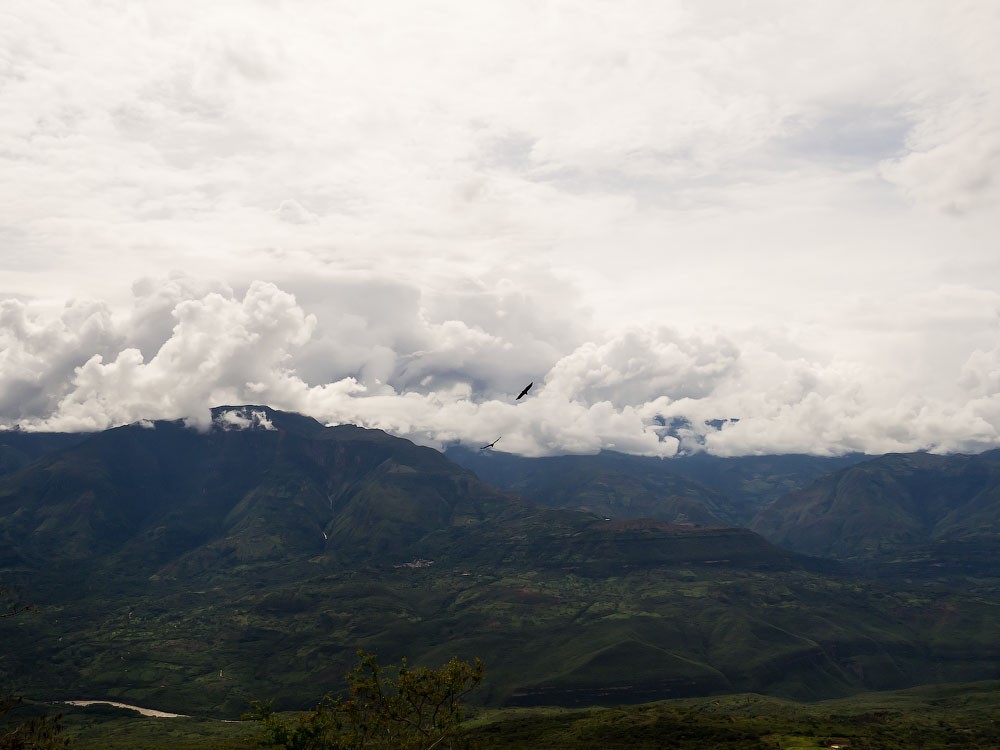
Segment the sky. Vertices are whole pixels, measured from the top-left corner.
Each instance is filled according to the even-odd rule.
[[[1000,445],[1000,45],[1000,5],[992,1],[673,0],[344,2],[292,1],[7,0],[0,8],[0,429],[82,431],[154,419],[181,419],[205,429],[212,405],[259,404],[379,429],[439,448],[458,443],[529,455],[615,451],[664,456],[701,451],[721,455],[914,451],[977,452]]]

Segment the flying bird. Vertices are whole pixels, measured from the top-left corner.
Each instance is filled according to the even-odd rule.
[[[480,450],[484,450],[493,448],[497,442],[501,439],[502,435],[495,440],[491,443],[488,444],[481,447]]]
[[[518,395],[515,400],[519,400],[528,393],[528,391],[533,387],[533,382],[530,382]]]

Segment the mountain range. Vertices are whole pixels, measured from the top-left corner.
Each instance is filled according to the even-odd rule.
[[[924,532],[883,537],[897,551],[970,536],[988,541],[996,501],[989,489],[995,457],[894,457],[701,459],[675,464],[613,454],[545,459],[476,455],[436,451],[375,430],[335,426],[258,405],[215,408],[211,428],[200,432],[177,422],[145,422],[80,437],[0,432],[0,587],[15,590],[38,607],[30,615],[0,620],[0,678],[31,696],[52,699],[111,698],[167,710],[236,716],[250,700],[274,698],[278,707],[304,707],[339,685],[358,648],[423,663],[481,656],[489,672],[478,700],[491,705],[593,704],[742,691],[809,699],[933,681],[984,679],[1000,675],[995,629],[996,594],[986,570],[974,592],[878,577],[878,546],[862,533],[838,543],[846,525],[830,519],[840,513],[857,516],[860,505],[818,497],[909,470],[911,503],[891,507],[925,514]],[[943,489],[964,476],[967,493],[922,504],[913,499],[934,474]],[[880,496],[868,493],[869,513],[879,513]]]
[[[615,519],[647,517],[683,524],[723,524],[749,527],[783,549],[850,563],[854,568],[879,577],[917,577],[963,587],[988,588],[992,579],[1000,579],[1000,449],[976,455],[890,454],[882,456],[849,455],[837,457],[794,455],[721,458],[702,454],[663,459],[604,452],[591,456],[531,458],[451,447],[445,455],[491,482],[544,506],[592,511]]]
[[[677,523],[748,525],[757,513],[778,497],[804,487],[824,475],[871,458],[858,453],[834,458],[804,455],[718,457],[705,454],[683,455],[668,459],[630,455],[609,451],[586,455],[527,458],[497,451],[474,451],[457,445],[444,451],[447,458],[475,472],[480,478],[542,505],[587,511],[618,518],[650,517]]]

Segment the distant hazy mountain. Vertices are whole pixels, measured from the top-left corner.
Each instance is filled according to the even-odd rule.
[[[652,518],[675,523],[738,526],[739,511],[728,498],[704,485],[662,468],[660,461],[606,452],[593,456],[566,456],[530,459],[497,452],[476,452],[458,448],[446,451],[447,458],[472,470],[482,479],[519,494],[525,498],[544,506],[585,511],[616,519]]]
[[[137,424],[102,432],[49,452],[0,479],[0,582],[38,605],[39,612],[0,620],[0,680],[36,698],[112,698],[169,711],[241,713],[250,699],[276,698],[278,707],[306,707],[339,683],[361,645],[384,659],[439,663],[453,655],[485,659],[489,676],[477,699],[494,704],[594,704],[737,691],[815,698],[922,681],[984,678],[1000,670],[1000,656],[993,649],[994,600],[957,593],[916,594],[850,578],[835,564],[781,550],[747,529],[632,520],[540,507],[482,481],[437,452],[376,431],[349,426],[325,427],[308,418],[253,406],[216,408],[212,429],[201,433],[172,422]],[[732,511],[724,496],[682,478],[673,482],[627,473],[628,460],[615,459],[615,473],[589,472],[585,459],[562,472],[579,474],[581,497],[597,497],[603,481],[622,497],[642,499],[673,485],[683,500],[674,506],[723,518]]]
[[[943,550],[948,543],[963,542],[968,545],[982,545],[984,540],[1000,538],[1000,450],[974,455],[891,454],[861,463],[821,478],[807,488],[788,494],[762,511],[752,522],[752,528],[783,547],[809,554],[840,558],[871,559],[892,558],[937,544]]]
[[[788,492],[804,487],[825,474],[864,460],[865,456],[822,457],[801,455],[755,456],[723,458],[702,454],[665,459],[629,455],[608,451],[594,455],[527,458],[493,450],[475,451],[453,446],[446,451],[447,457],[473,471],[482,479],[545,506],[585,510],[614,518],[653,518],[678,523],[747,525],[759,510]]]

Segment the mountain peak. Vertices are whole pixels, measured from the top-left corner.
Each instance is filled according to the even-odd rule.
[[[238,431],[242,430],[269,431],[283,430],[306,436],[317,436],[328,428],[314,418],[295,413],[280,411],[264,405],[224,405],[211,408],[213,429],[225,431]]]

